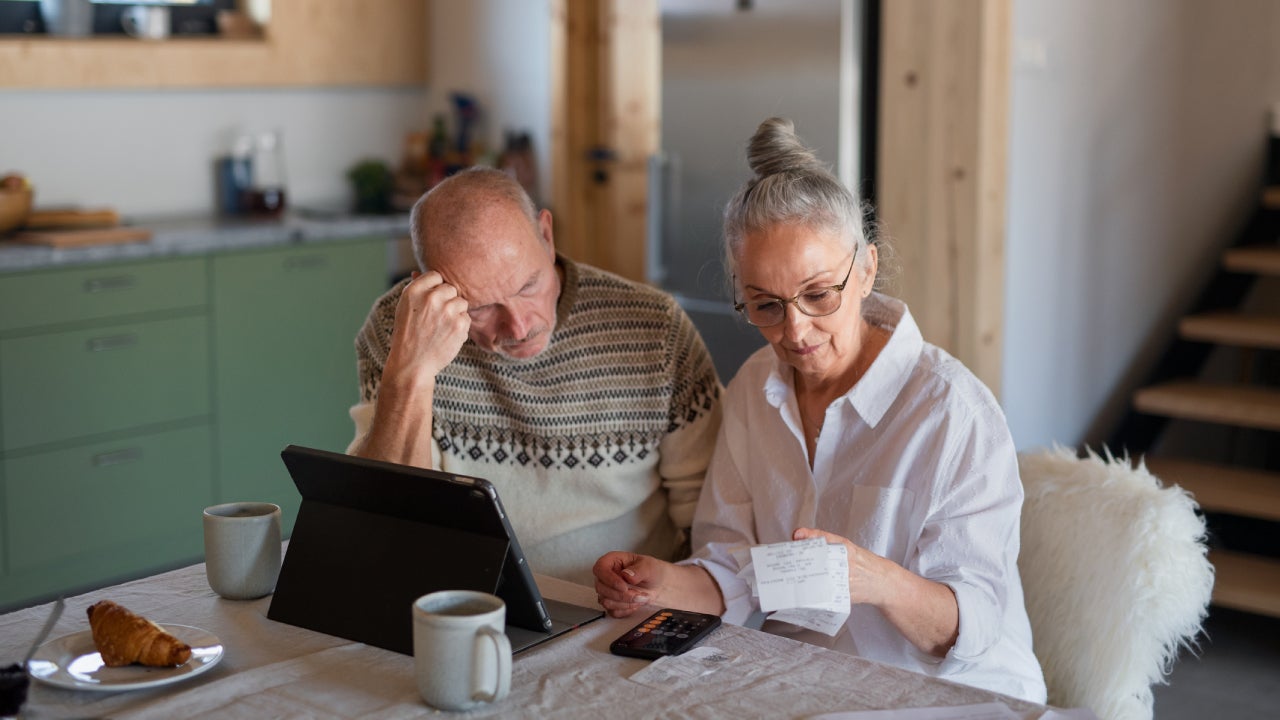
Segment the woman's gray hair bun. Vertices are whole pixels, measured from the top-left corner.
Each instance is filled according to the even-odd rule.
[[[731,272],[736,272],[738,254],[745,235],[781,224],[804,225],[835,233],[847,240],[850,250],[866,242],[863,223],[864,210],[857,198],[797,136],[791,120],[773,116],[760,124],[748,143],[747,160],[753,175],[726,205],[723,226],[726,261]]]
[[[795,134],[793,121],[785,118],[773,117],[762,122],[748,144],[747,158],[749,166],[757,180],[776,174],[795,172],[808,172],[829,173],[828,169],[816,156]]]

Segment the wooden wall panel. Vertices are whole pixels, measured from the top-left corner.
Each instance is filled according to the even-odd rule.
[[[176,37],[156,42],[117,37],[71,38],[30,37],[0,40],[0,87],[52,89],[89,88],[165,88],[364,85],[423,85],[427,79],[427,0],[273,0],[271,22],[262,40],[233,40],[210,37]]]
[[[957,3],[926,0],[897,0],[883,4],[878,192],[879,215],[903,265],[898,294],[910,305],[926,339],[956,355],[998,395],[1001,367],[1003,312],[1005,201],[1009,64],[1010,0],[966,0]]]
[[[963,356],[971,358],[969,365],[996,395],[1000,395],[1004,336],[1007,208],[1009,124],[1011,81],[1012,10],[1010,1],[991,2],[981,18],[978,73],[980,110],[976,130],[978,151],[974,163],[976,170],[972,201],[975,207],[975,246],[972,253],[974,268],[969,276],[972,288],[966,295],[972,297],[973,310],[959,340],[958,348]]]
[[[605,246],[605,265],[611,270],[634,280],[643,281],[647,278],[646,265],[648,183],[648,160],[659,149],[661,117],[661,31],[659,10],[656,0],[605,0],[606,11],[601,19],[602,49],[601,95],[603,116],[601,126],[604,144],[616,154],[610,165],[606,193],[609,206],[606,223],[597,229]]]
[[[554,110],[551,146],[553,192],[548,202],[555,221],[555,234],[558,249],[577,261],[599,265],[600,259],[593,232],[599,199],[596,190],[589,181],[588,149],[599,142],[599,119],[598,4],[593,0],[554,0],[562,11],[552,16],[558,28],[552,31],[562,40],[562,48],[552,47],[552,72],[556,73],[553,83],[562,83],[563,93]]]
[[[551,154],[553,158],[551,204],[556,223],[557,246],[569,256],[632,279],[645,281],[648,159],[659,148],[661,51],[660,23],[656,0],[553,0],[554,40],[562,35],[563,56],[553,42],[552,67],[563,76],[563,113],[554,110]]]
[[[555,239],[557,248],[573,257],[570,246],[574,239],[570,230],[567,199],[570,194],[569,173],[565,170],[569,165],[569,124],[571,117],[568,107],[568,17],[567,0],[549,0],[550,23],[549,58],[548,66],[549,72],[550,112],[547,156],[549,160],[550,187],[543,200],[543,205],[553,213]]]

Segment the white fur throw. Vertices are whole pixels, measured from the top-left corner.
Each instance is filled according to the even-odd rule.
[[[1094,454],[1080,460],[1071,449],[1056,447],[1052,450],[1019,455],[1019,466],[1025,491],[1019,564],[1035,650],[1045,675],[1049,704],[1061,707],[1088,707],[1103,720],[1153,717],[1152,683],[1163,682],[1181,647],[1193,644],[1206,614],[1213,584],[1213,569],[1206,556],[1204,523],[1191,496],[1177,485],[1165,488],[1140,462],[1135,469],[1128,460]]]

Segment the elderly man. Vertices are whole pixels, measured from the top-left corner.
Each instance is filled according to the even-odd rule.
[[[592,563],[604,546],[672,558],[686,539],[720,421],[720,385],[707,350],[692,323],[669,295],[556,254],[550,212],[536,209],[524,190],[507,174],[478,167],[452,176],[423,196],[411,212],[411,234],[420,271],[378,298],[356,340],[362,401],[351,410],[357,434],[348,452],[366,457],[487,478],[497,487],[534,571],[590,584]]]

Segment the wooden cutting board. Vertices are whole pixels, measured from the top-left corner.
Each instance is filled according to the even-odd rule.
[[[149,240],[152,236],[152,231],[146,228],[130,227],[54,230],[24,230],[11,237],[16,242],[42,245],[58,248],[68,248],[143,241]]]
[[[120,216],[114,209],[108,208],[83,209],[77,208],[48,208],[32,210],[24,222],[23,229],[28,230],[64,229],[94,227],[114,227],[120,225]]]

